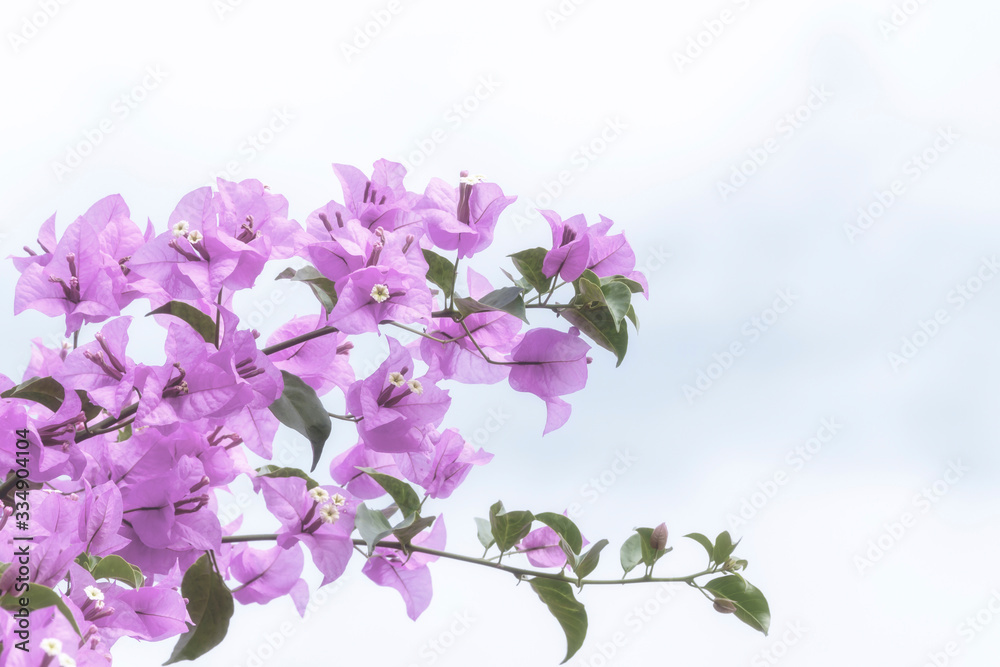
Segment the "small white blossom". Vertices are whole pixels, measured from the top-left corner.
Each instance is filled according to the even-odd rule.
[[[320,517],[325,523],[332,524],[338,520],[340,516],[340,512],[334,504],[327,504],[322,507],[319,512]]]
[[[183,220],[176,223],[172,228],[172,232],[174,237],[186,236],[188,232],[189,228],[189,222]]]
[[[103,601],[105,596],[101,590],[94,586],[87,586],[84,590],[85,594],[90,600],[99,601]]]
[[[372,299],[378,303],[382,303],[389,299],[390,297],[388,286],[383,284],[377,284],[373,286],[370,294]]]
[[[420,396],[423,392],[423,388],[421,383],[418,380],[414,379],[407,383],[412,392]]]
[[[67,654],[61,653],[58,658],[60,667],[77,667],[77,661]]]
[[[328,492],[324,489],[320,487],[315,487],[308,492],[308,493],[311,498],[318,503],[323,503],[329,500],[330,496]]]
[[[402,373],[393,371],[389,374],[388,379],[389,383],[396,387],[402,387],[406,382],[405,378]]]
[[[459,182],[463,184],[474,185],[485,181],[485,176],[481,174],[475,174],[467,176],[460,177]]]
[[[47,655],[54,656],[62,652],[62,642],[57,638],[45,638],[40,643],[40,647]]]
[[[188,234],[188,238],[189,242],[193,244],[198,242],[204,238],[202,233],[197,230],[193,230]]]
[[[332,501],[335,506],[339,507],[343,507],[346,503],[346,498],[340,494],[338,492],[332,496]]]

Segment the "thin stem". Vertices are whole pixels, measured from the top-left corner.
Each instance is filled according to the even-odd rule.
[[[217,299],[218,306],[215,321],[215,347],[220,350],[221,313],[222,295],[223,292],[221,287]]]
[[[78,344],[79,330],[79,329],[73,332],[73,350],[77,349]]]
[[[464,320],[460,322],[466,334],[486,362],[495,365],[519,365],[518,362],[503,362],[492,360],[483,350],[473,336]]]
[[[618,585],[648,583],[686,583],[697,586],[694,582],[696,578],[714,573],[715,569],[709,568],[700,572],[681,577],[655,577],[646,576],[631,579],[611,580],[587,579],[582,580],[562,574],[526,569],[493,562],[489,560],[447,552],[412,544],[404,545],[398,542],[383,540],[375,543],[376,547],[395,549],[405,553],[416,552],[483,566],[513,574],[520,579],[527,577],[541,578],[564,582],[579,586],[588,585]],[[221,542],[226,543],[261,541],[272,541],[277,539],[277,535],[256,534],[254,535],[244,535],[224,536]],[[352,541],[355,546],[367,545],[363,539],[355,538]]]
[[[115,428],[108,428],[118,424],[119,427],[124,425],[119,423],[136,413],[139,406],[138,402],[124,407],[118,417],[110,417],[97,424],[88,431],[77,433],[74,441],[78,443],[95,436],[115,430]]]
[[[332,333],[339,332],[337,328],[331,326],[327,326],[317,330],[296,336],[271,346],[263,348],[261,351],[266,355],[270,355],[310,340]]]
[[[525,304],[525,309],[532,308],[538,308],[554,310],[575,309],[580,306],[576,306],[567,304],[549,304],[541,303],[539,304]]]
[[[385,323],[415,334],[422,337],[427,338],[433,341],[446,344],[454,341],[451,340],[446,340],[440,339],[420,331],[394,321],[389,321]]]
[[[363,417],[357,417],[346,415],[340,415],[328,412],[327,411],[328,416],[339,420],[357,423],[363,419]]]

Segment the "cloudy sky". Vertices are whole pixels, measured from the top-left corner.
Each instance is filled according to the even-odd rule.
[[[1000,224],[995,184],[1000,176],[1000,55],[995,34],[1000,5],[983,1],[722,0],[689,4],[590,0],[490,3],[420,0],[326,3],[315,0],[177,0],[173,2],[6,0],[0,13],[0,79],[5,159],[0,162],[0,255],[16,254],[54,211],[60,229],[106,194],[122,193],[137,220],[162,228],[179,197],[215,178],[257,178],[288,198],[297,219],[340,194],[330,163],[369,165],[382,156],[408,164],[408,188],[420,191],[433,176],[454,180],[462,168],[483,174],[519,199],[505,214],[481,272],[496,277],[506,254],[550,241],[533,207],[611,217],[626,233],[650,282],[650,299],[637,308],[642,327],[621,367],[599,349],[568,425],[542,439],[542,402],[501,388],[456,388],[450,422],[497,456],[441,504],[453,551],[477,553],[474,523],[499,498],[510,508],[561,511],[571,507],[587,538],[612,540],[598,574],[619,577],[616,550],[634,526],[667,523],[674,549],[657,572],[684,574],[702,567],[702,549],[681,535],[731,530],[750,566],[745,575],[768,595],[773,615],[771,636],[756,634],[685,587],[587,588],[581,596],[590,614],[590,637],[570,665],[635,665],[651,659],[697,665],[982,665],[1000,649],[1000,578],[990,568],[1000,546],[997,437],[1000,364]],[[308,619],[299,619],[288,600],[238,610],[227,641],[195,664],[225,667],[295,664],[326,655],[351,665],[555,665],[565,654],[562,633],[529,589],[506,576],[452,561],[434,566],[435,601],[417,623],[410,622],[395,591],[377,588],[359,574],[360,560],[337,584],[317,592]],[[63,327],[35,312],[7,318],[2,372],[20,377],[34,336],[56,341]],[[313,305],[291,290],[269,304],[266,284],[243,302],[266,333]],[[120,664],[159,664],[169,655],[170,645],[121,644],[115,650]],[[5,261],[0,307],[11,313],[16,272]],[[284,433],[277,451],[306,463],[302,442]],[[247,525],[268,527],[252,508]]]

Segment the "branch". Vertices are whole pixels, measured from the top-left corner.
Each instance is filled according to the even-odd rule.
[[[270,355],[294,346],[301,343],[317,338],[330,333],[339,332],[337,328],[331,326],[328,326],[291,338],[271,346],[263,348],[261,351],[266,355]]]

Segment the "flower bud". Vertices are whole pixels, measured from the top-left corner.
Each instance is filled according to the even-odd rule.
[[[729,558],[723,565],[723,570],[728,571],[737,571],[743,569],[742,563],[739,563],[737,559]]]
[[[735,612],[736,608],[735,604],[729,600],[719,598],[714,601],[713,606],[717,612],[726,614]]]
[[[653,530],[650,539],[650,545],[654,552],[657,552],[665,549],[668,537],[668,532],[665,523],[661,523]]]

